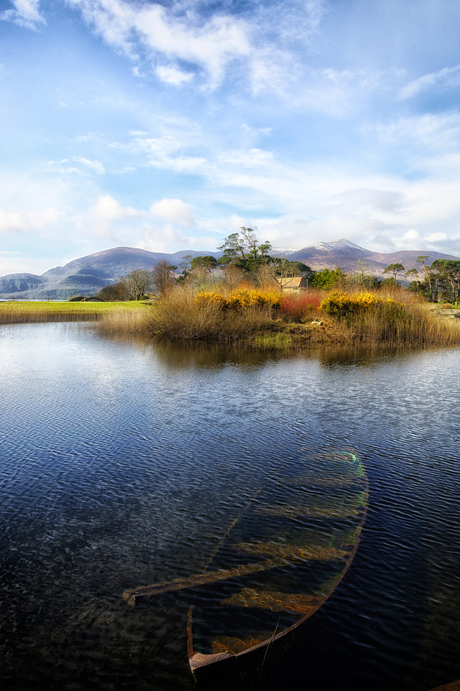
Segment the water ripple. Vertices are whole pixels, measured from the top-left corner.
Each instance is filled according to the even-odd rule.
[[[5,690],[85,689],[191,689],[186,650],[187,595],[167,596],[134,612],[120,599],[124,588],[200,573],[234,519],[270,475],[283,464],[322,449],[355,448],[367,470],[370,486],[370,509],[360,548],[349,572],[330,601],[299,630],[279,658],[266,659],[265,672],[255,685],[262,689],[297,688],[299,674],[314,689],[424,691],[460,677],[460,585],[458,572],[460,535],[460,464],[458,450],[460,423],[458,349],[380,356],[358,352],[345,357],[329,352],[286,357],[239,353],[211,346],[184,350],[167,344],[150,346],[104,340],[75,325],[50,324],[1,327],[0,521],[0,673]]]

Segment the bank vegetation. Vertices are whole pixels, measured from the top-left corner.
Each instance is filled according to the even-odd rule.
[[[396,287],[373,292],[353,288],[324,291],[309,289],[295,293],[285,293],[272,286],[258,288],[242,283],[237,288],[229,289],[222,286],[202,291],[192,286],[176,287],[163,295],[140,314],[119,312],[105,315],[98,323],[98,328],[105,333],[144,333],[154,337],[181,341],[244,342],[260,349],[327,345],[381,345],[413,347],[460,344],[460,318],[441,316],[441,311],[412,293]]]

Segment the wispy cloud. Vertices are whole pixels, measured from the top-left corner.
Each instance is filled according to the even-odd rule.
[[[105,170],[103,165],[100,161],[96,160],[93,161],[82,157],[73,157],[73,160],[84,165],[91,170],[93,170],[96,174],[101,175],[105,174]]]
[[[418,79],[411,82],[404,87],[399,93],[398,98],[402,100],[408,99],[427,89],[434,87],[445,89],[457,87],[460,85],[460,65],[453,67],[447,67],[435,72],[426,74]]]
[[[51,207],[47,207],[30,211],[25,213],[11,212],[6,212],[0,208],[0,232],[21,231],[26,231],[43,228],[47,224],[54,222],[59,216],[58,211]]]
[[[145,59],[156,61],[168,60],[169,64],[158,64],[160,78],[165,79],[171,83],[180,84],[187,80],[177,78],[186,72],[178,68],[177,61],[187,63],[195,69],[204,72],[211,87],[215,87],[221,82],[225,69],[231,61],[249,57],[252,52],[247,26],[243,20],[223,15],[214,15],[204,22],[191,12],[181,17],[159,4],[134,4],[119,0],[68,0],[68,4],[81,10],[85,20],[106,43],[123,52],[134,62],[139,62]]]
[[[136,75],[141,76],[140,66],[153,63],[154,72],[164,82],[177,86],[190,83],[196,74],[206,86],[213,89],[220,85],[231,67],[233,80],[240,71],[248,77],[254,92],[268,87],[280,89],[293,73],[295,66],[290,54],[296,41],[305,43],[310,33],[315,30],[325,12],[323,0],[287,0],[282,7],[271,3],[259,3],[243,7],[238,3],[229,2],[219,10],[211,10],[206,3],[173,1],[166,6],[161,4],[136,4],[121,0],[66,0],[68,5],[81,11],[85,21],[109,45],[128,56],[134,62]]]
[[[14,9],[9,9],[0,13],[0,20],[9,21],[28,29],[37,30],[41,24],[46,24],[46,19],[39,13],[39,0],[11,0]]]

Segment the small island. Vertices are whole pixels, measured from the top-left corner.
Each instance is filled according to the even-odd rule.
[[[218,249],[222,255],[184,256],[178,267],[163,259],[157,262],[152,270],[136,269],[115,283],[106,286],[93,296],[75,296],[64,302],[3,302],[0,307],[1,323],[49,321],[94,321],[98,330],[106,334],[141,334],[148,337],[187,342],[199,341],[241,345],[263,350],[326,346],[394,346],[417,347],[460,344],[460,260],[437,259],[428,265],[429,255],[418,256],[419,269],[406,269],[401,263],[392,263],[383,270],[388,278],[381,279],[371,274],[365,261],[359,260],[354,271],[345,273],[338,267],[314,271],[303,262],[272,255],[271,244],[258,239],[253,229],[242,227],[240,233],[231,233]]]

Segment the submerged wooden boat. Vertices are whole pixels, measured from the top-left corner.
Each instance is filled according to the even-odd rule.
[[[137,598],[190,588],[191,603],[188,625],[188,655],[192,672],[199,676],[224,667],[231,662],[261,651],[300,625],[320,608],[339,584],[355,555],[366,516],[368,501],[368,483],[363,467],[357,456],[350,452],[313,455],[303,460],[300,474],[299,462],[287,464],[258,493],[231,527],[202,574],[125,591],[124,599],[134,607]]]

